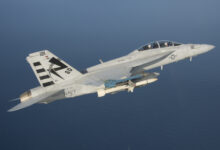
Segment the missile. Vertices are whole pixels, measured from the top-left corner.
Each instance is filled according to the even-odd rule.
[[[158,80],[158,78],[151,78],[151,79],[140,81],[136,83],[136,87],[143,86],[147,84],[152,83]]]
[[[98,97],[102,97],[106,95],[107,94],[114,94],[114,93],[127,90],[129,92],[133,92],[134,88],[144,86],[150,83],[152,83],[158,80],[157,76],[160,74],[156,73],[158,74],[154,73],[153,74],[149,74],[146,76],[141,76],[137,78],[131,78],[133,79],[127,78],[131,80],[123,80],[123,82],[119,81],[115,81],[117,83],[112,83],[113,81],[111,81],[111,85],[112,86],[108,86],[102,89],[99,89],[97,92]],[[112,85],[115,85],[113,88]]]

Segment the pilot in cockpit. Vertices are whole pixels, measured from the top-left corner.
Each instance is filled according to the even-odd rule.
[[[168,47],[168,43],[166,41],[164,44],[165,47]]]

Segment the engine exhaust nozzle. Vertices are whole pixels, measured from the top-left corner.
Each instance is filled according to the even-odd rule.
[[[32,96],[30,89],[29,91],[27,91],[20,95],[20,101],[21,103],[29,100]]]

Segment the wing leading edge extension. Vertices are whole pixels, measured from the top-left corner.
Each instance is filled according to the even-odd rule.
[[[144,72],[145,71],[144,67],[145,68],[149,66],[157,63],[163,60],[169,56],[169,55],[173,53],[173,50],[172,52],[168,52],[163,54],[161,54],[157,56],[155,56],[155,58],[151,61],[138,66],[133,67],[130,71],[131,74],[133,75],[137,74],[141,72]]]

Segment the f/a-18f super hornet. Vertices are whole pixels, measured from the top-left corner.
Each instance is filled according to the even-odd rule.
[[[159,73],[155,72],[145,72],[148,70],[158,67],[162,69],[164,65],[188,58],[192,61],[192,57],[212,50],[215,46],[204,44],[183,44],[170,41],[157,41],[145,45],[124,56],[105,62],[100,59],[100,64],[90,67],[82,71],[78,71],[56,56],[47,50],[40,51],[29,54],[27,60],[34,72],[41,86],[32,89],[20,95],[20,103],[7,111],[15,111],[32,105],[36,103],[42,103],[47,104],[56,100],[74,97],[92,93],[97,93],[98,97],[102,97],[110,93],[112,94],[117,92],[126,90],[129,92],[133,92],[134,88],[143,86],[158,80]]]

